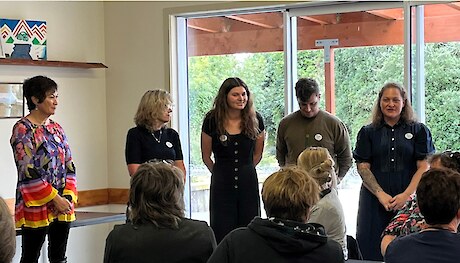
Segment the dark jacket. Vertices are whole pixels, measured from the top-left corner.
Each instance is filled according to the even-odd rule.
[[[206,222],[188,219],[182,219],[178,229],[164,228],[159,228],[152,224],[134,225],[130,223],[116,226],[107,237],[104,258],[104,263],[130,263],[134,262],[139,263],[164,262],[172,263],[175,262],[206,262],[209,257],[212,253],[216,245],[215,237],[211,229]]]
[[[306,224],[298,222],[271,218],[267,220],[257,217],[246,227],[237,229],[228,234],[220,244],[212,255],[208,262],[212,263],[237,262],[316,262],[327,263],[344,262],[344,258],[342,250],[339,244],[335,241],[328,239],[322,226],[318,224]]]

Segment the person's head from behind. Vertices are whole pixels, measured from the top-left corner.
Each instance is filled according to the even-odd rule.
[[[430,161],[430,167],[433,168],[446,168],[451,169],[460,173],[460,152],[456,151],[452,151],[448,150],[441,153],[438,153],[431,156]]]
[[[415,121],[414,113],[407,93],[404,87],[397,83],[393,82],[389,82],[384,85],[379,92],[378,97],[374,105],[372,117],[372,123],[375,125],[379,125],[382,120],[389,122],[397,121],[401,120],[405,123],[410,123]]]
[[[158,89],[147,91],[142,97],[137,110],[134,120],[136,125],[146,128],[152,132],[155,125],[161,125],[165,124],[170,121],[170,115],[172,111],[172,103],[170,95],[167,91]]]
[[[57,105],[57,85],[55,81],[45,76],[36,76],[25,80],[23,84],[24,97],[26,98],[28,110],[30,111],[35,110],[40,110],[49,115],[54,114],[55,109]]]
[[[177,228],[180,221],[184,216],[184,209],[183,190],[184,192],[183,176],[180,169],[167,163],[159,162],[157,163],[152,162],[142,164],[134,174],[131,179],[131,184],[129,197],[129,201],[131,209],[130,218],[134,224],[139,224],[152,223],[159,227],[168,228]]]
[[[12,258],[14,257],[16,246],[16,233],[13,221],[13,218],[4,200],[0,196],[0,262],[4,262],[7,263],[11,262]]]
[[[306,172],[296,167],[285,167],[269,176],[264,182],[262,192],[262,198],[266,212],[268,217],[274,217],[279,219],[290,220],[301,222],[306,222],[310,211],[311,207],[316,204],[319,199],[319,186]]]
[[[460,174],[454,170],[448,169],[439,169],[433,168],[424,173],[418,185],[416,193],[417,195],[417,201],[420,211],[424,216],[426,223],[430,225],[439,225],[448,224],[456,217],[460,217],[459,208],[460,210]]]
[[[318,184],[323,188],[321,189],[326,189],[330,187],[332,180],[332,176],[335,176],[334,161],[326,148],[320,147],[309,147],[302,152],[298,157],[297,162],[298,167],[306,172],[315,179]]]
[[[311,118],[315,117],[319,112],[319,104],[321,95],[319,89],[318,83],[314,79],[308,78],[302,78],[297,81],[295,87],[296,95],[300,110],[301,113],[304,117]]]

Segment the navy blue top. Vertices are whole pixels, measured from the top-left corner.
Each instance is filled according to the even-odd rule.
[[[447,230],[428,230],[425,231],[398,238],[391,242],[388,247],[385,256],[385,262],[390,263],[414,263],[425,262],[448,263],[456,263],[460,261],[460,250],[458,249],[460,245],[460,235],[456,233],[453,233]]]
[[[161,131],[157,131],[154,133],[156,138],[158,138],[161,142],[157,142],[151,132],[150,132],[144,127],[137,126],[129,130],[127,135],[125,152],[126,164],[141,164],[153,159],[166,160],[170,160],[174,161],[179,160],[184,160],[178,133],[174,129],[168,128],[162,128]]]
[[[379,184],[385,192],[392,196],[399,194],[406,189],[417,169],[417,161],[425,159],[429,155],[434,153],[435,151],[430,131],[424,124],[416,122],[407,124],[402,122],[397,123],[394,128],[383,122],[377,126],[372,125],[372,124],[362,127],[357,136],[356,148],[353,152],[353,156],[357,163],[366,162],[371,164],[370,169]]]

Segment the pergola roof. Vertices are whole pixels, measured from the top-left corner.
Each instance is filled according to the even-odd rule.
[[[205,18],[196,18],[188,19],[188,48],[189,56],[219,55],[225,54],[269,52],[283,51],[283,18],[280,12],[268,13],[233,15]],[[315,45],[315,40],[322,39],[339,39],[339,45],[333,48],[387,45],[402,45],[404,40],[404,17],[402,8],[307,16],[299,16],[297,21],[298,27],[298,50],[319,49]],[[425,42],[441,42],[460,41],[460,3],[446,3],[445,4],[427,5],[425,9]]]

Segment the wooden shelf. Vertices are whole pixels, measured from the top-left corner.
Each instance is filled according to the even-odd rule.
[[[78,68],[84,68],[88,69],[93,68],[107,68],[107,66],[101,63],[93,63],[79,62],[61,61],[39,60],[17,59],[10,59],[0,58],[0,65],[5,65],[28,66],[34,66],[55,67]]]

